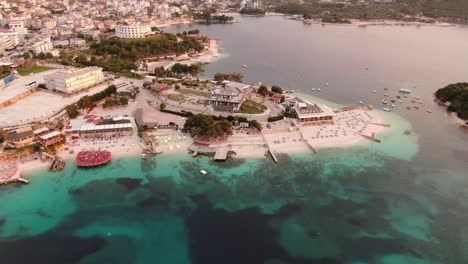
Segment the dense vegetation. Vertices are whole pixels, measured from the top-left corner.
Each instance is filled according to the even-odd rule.
[[[217,139],[221,138],[222,139],[232,134],[232,124],[228,120],[224,119],[219,121],[215,121],[212,116],[202,114],[198,114],[187,118],[187,119],[184,125],[184,129],[190,133],[192,137],[196,137],[208,139]]]
[[[181,35],[182,41],[178,42],[176,35],[165,33],[160,35],[148,38],[134,39],[129,39],[111,38],[92,45],[91,48],[95,53],[97,55],[114,55],[126,59],[130,59],[134,60],[143,58],[172,54],[181,54],[196,51],[202,51],[204,48],[203,44],[196,39],[192,37]]]
[[[169,55],[178,55],[188,53],[201,52],[204,48],[203,41],[207,40],[205,37],[201,38],[197,38],[182,34],[176,35],[165,33],[154,37],[135,39],[129,39],[111,38],[94,44],[90,46],[89,54],[80,54],[73,59],[65,54],[61,54],[61,63],[67,65],[75,63],[84,66],[98,66],[103,68],[107,71],[118,72],[133,70],[137,69],[135,63],[140,59],[151,57],[157,57]]]
[[[242,14],[247,15],[265,15],[265,10],[258,8],[244,8],[238,13]]]
[[[214,15],[212,14],[216,12],[216,9],[210,8],[212,9],[206,9],[201,12],[194,13],[193,15],[194,19],[203,20],[207,22],[205,23],[222,23],[222,24],[234,21],[234,17],[225,15],[226,14],[218,15]]]
[[[75,118],[79,115],[79,111],[82,109],[92,108],[93,104],[114,94],[117,92],[117,88],[115,85],[111,85],[107,87],[107,88],[100,92],[96,93],[92,95],[88,95],[81,97],[79,101],[73,104],[67,106],[66,109],[67,113],[70,118]]]
[[[0,79],[2,79],[6,77],[11,74],[10,66],[6,65],[4,66],[0,66]]]
[[[240,109],[242,113],[253,114],[260,114],[264,113],[267,109],[267,107],[252,100],[245,100],[240,107]]]
[[[214,76],[214,80],[218,82],[219,83],[225,80],[239,82],[243,82],[243,75],[240,73],[216,73]]]
[[[437,99],[443,102],[450,102],[450,106],[448,108],[449,111],[456,112],[459,117],[465,120],[468,120],[468,83],[458,83],[454,84],[451,84],[447,86],[436,91],[435,95]]]
[[[363,19],[361,20],[376,19],[408,20],[410,21],[417,20],[416,15],[421,14],[430,17],[436,18],[441,17],[455,19],[468,19],[468,1],[460,0],[401,0],[388,3],[369,2],[365,4],[322,3],[318,2],[292,3],[288,3],[282,4],[276,7],[274,11],[289,14],[298,14],[305,15],[306,18],[316,17],[320,18],[329,17],[325,20],[329,20],[331,14],[343,19]]]

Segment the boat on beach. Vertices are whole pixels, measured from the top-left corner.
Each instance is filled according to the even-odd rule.
[[[78,167],[93,167],[100,166],[106,164],[112,160],[111,153],[111,152],[105,150],[103,151],[99,150],[95,151],[92,150],[88,151],[84,150],[79,152],[76,158],[76,163]]]

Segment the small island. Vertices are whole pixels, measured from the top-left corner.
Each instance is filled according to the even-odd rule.
[[[468,83],[459,83],[447,85],[447,86],[436,91],[435,96],[437,101],[447,106],[447,110],[451,112],[456,112],[457,116],[461,119],[465,121],[465,126],[468,119]]]

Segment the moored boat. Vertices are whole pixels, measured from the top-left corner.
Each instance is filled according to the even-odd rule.
[[[404,88],[400,88],[399,91],[399,92],[404,93],[412,93],[412,90]]]

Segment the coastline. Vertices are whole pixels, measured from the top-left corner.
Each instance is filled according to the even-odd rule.
[[[362,27],[369,26],[423,26],[446,27],[454,27],[458,26],[458,24],[446,22],[437,22],[439,21],[433,23],[416,21],[411,21],[395,20],[385,19],[367,20],[365,21],[357,19],[348,19],[349,23],[336,23],[322,22],[320,17],[319,19],[314,18],[306,22],[302,19],[292,19],[305,23],[303,24],[330,25],[353,26],[358,26]],[[285,17],[290,15],[284,14]]]

